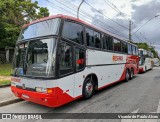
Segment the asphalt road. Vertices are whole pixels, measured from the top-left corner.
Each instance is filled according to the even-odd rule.
[[[156,112],[160,113],[160,109],[159,105],[160,99],[160,67],[155,67],[154,69],[149,71],[145,73],[136,75],[133,79],[128,82],[124,82],[118,83],[102,90],[97,92],[92,98],[88,100],[84,100],[80,99],[72,102],[61,107],[57,108],[51,108],[32,103],[30,102],[24,101],[6,106],[0,108],[0,113],[32,113],[84,113],[131,113],[135,112],[142,113],[156,113]],[[113,121],[122,121],[120,120],[110,120]],[[90,120],[93,121],[97,121],[95,120]],[[82,120],[78,120],[76,121],[80,121]]]

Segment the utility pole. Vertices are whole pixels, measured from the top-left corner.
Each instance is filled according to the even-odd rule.
[[[131,41],[132,40],[131,35],[131,26],[132,22],[133,21],[129,20],[129,41]]]
[[[85,0],[82,0],[82,1],[78,7],[77,13],[77,17],[79,20],[79,12],[80,8],[84,1]]]

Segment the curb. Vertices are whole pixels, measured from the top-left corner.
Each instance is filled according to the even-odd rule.
[[[12,99],[7,101],[1,102],[0,103],[0,107],[4,106],[15,103],[22,101],[24,100],[22,99]]]
[[[0,85],[0,88],[8,87],[12,85],[10,84],[6,84],[8,85]]]

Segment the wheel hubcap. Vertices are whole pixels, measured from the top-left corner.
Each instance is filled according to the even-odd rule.
[[[126,77],[127,81],[129,78],[129,74],[127,70]]]
[[[91,81],[87,83],[86,86],[86,93],[89,95],[91,95],[93,90],[93,86],[91,82]]]

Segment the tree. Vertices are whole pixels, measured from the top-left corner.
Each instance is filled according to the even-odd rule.
[[[158,53],[155,49],[154,47],[150,47],[150,49],[149,49],[153,54],[155,58],[159,58]]]
[[[47,8],[39,7],[37,1],[33,2],[30,0],[1,0],[0,5],[0,41],[0,47],[1,49],[6,47],[7,46],[14,46],[19,34],[21,26],[25,24],[40,18],[44,17],[49,16],[49,12]]]
[[[149,50],[149,45],[146,43],[137,43],[139,49],[140,48],[145,49],[145,50]]]

